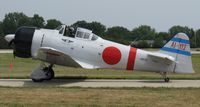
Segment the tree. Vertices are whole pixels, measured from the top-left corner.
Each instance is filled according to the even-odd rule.
[[[146,43],[148,42],[144,40],[140,40],[137,45],[136,47],[139,48],[149,48],[150,47],[148,43]]]
[[[15,13],[12,13],[6,14],[2,24],[3,24],[2,27],[3,25],[3,30],[5,34],[15,33],[16,29],[21,26],[26,26],[30,25],[30,18],[28,18],[25,14],[21,13],[13,12]]]
[[[35,27],[43,28],[45,24],[45,22],[43,18],[44,17],[39,16],[38,14],[34,14],[34,15],[31,19],[31,25]]]
[[[0,22],[0,37],[4,36],[3,35],[3,27],[2,29],[3,26],[1,20]]]
[[[50,19],[48,20],[47,21],[47,25],[46,23],[45,28],[50,29],[54,29],[59,26],[63,24],[58,20],[54,19]]]
[[[3,26],[2,22],[0,22],[0,49],[4,49],[9,48],[11,47],[8,47],[8,44],[6,40],[4,39]]]
[[[196,31],[196,34],[194,38],[194,43],[196,47],[200,48],[200,29]]]
[[[174,36],[178,33],[184,33],[188,35],[190,39],[190,44],[191,42],[190,46],[192,47],[195,47],[194,41],[195,43],[194,38],[195,33],[193,29],[189,28],[186,26],[182,27],[184,26],[174,26],[169,29],[169,33],[172,38]]]
[[[142,25],[132,30],[131,40],[133,41],[136,40],[140,40],[138,39],[143,40],[154,40],[154,38],[156,34],[155,29],[154,29],[149,26],[145,25]]]
[[[169,31],[169,35],[172,37],[176,35],[178,33],[186,33],[190,38],[195,35],[194,34],[194,33],[193,29],[191,29],[186,26],[174,26],[170,28]]]
[[[168,33],[166,32],[160,32],[156,34],[153,45],[154,48],[159,48],[163,47],[164,43],[168,41],[170,40],[168,39],[171,39]]]
[[[163,39],[164,40],[169,41],[167,40],[171,39],[169,34],[166,32],[160,32],[156,34],[156,39],[158,37]]]
[[[90,23],[89,22],[88,28],[94,32],[92,33],[98,34],[96,35],[103,36],[104,34],[106,29],[105,25],[104,25],[99,22],[94,21]]]
[[[19,19],[17,27],[26,26],[31,26],[31,18],[30,18],[26,16],[25,16],[23,17],[22,17]]]
[[[82,20],[83,21],[78,21],[71,25],[72,26],[76,28],[79,27],[87,28],[88,30],[89,26],[88,23],[86,21]]]
[[[131,34],[129,30],[126,28],[120,26],[116,26],[114,27],[108,28],[106,32],[104,37],[107,39],[112,40],[116,42],[117,42],[129,45],[130,43],[130,39],[129,39]]]
[[[5,34],[14,33],[17,28],[18,16],[17,18],[18,13],[8,13],[10,14],[6,14],[4,19],[3,22],[3,30]]]
[[[154,48],[159,48],[163,47],[164,43],[163,42],[163,38],[162,37],[159,37],[155,38],[153,45]]]

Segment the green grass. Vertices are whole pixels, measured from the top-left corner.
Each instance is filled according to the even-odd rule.
[[[138,88],[82,88],[76,87],[70,88],[48,87],[26,87],[16,88],[4,87],[0,87],[0,107],[27,107],[52,107],[56,106],[63,107],[89,107],[87,106],[96,107],[114,107],[118,106],[141,107],[199,107],[200,105],[199,98],[200,100],[200,88]],[[57,78],[101,78],[110,78],[133,79],[159,79],[161,78],[159,74],[148,72],[144,72],[136,71],[132,72],[128,71],[112,70],[91,70],[79,69],[57,66],[54,68]],[[30,59],[13,58],[12,54],[0,54],[0,78],[29,78],[32,69],[36,67],[40,62]],[[200,79],[200,55],[193,55],[192,57],[194,69],[195,69],[196,73],[187,75],[179,74],[169,74],[170,78],[177,79]],[[12,61],[13,65],[13,71],[9,71],[9,66]]]
[[[14,88],[0,87],[0,106],[2,107],[8,106],[21,107],[25,106],[34,107],[56,107],[54,106],[61,107],[89,107],[87,106],[96,107],[117,107],[122,106],[137,107],[199,107],[200,103],[199,101],[200,97],[199,88],[183,88],[185,89],[177,88],[62,88],[50,87],[48,88],[32,87]]]
[[[133,71],[112,70],[104,70],[106,69],[100,70],[91,70],[76,68],[72,68],[59,66],[55,66],[54,70],[56,75],[56,78],[89,78],[94,79],[92,78],[99,79],[161,79],[161,77],[159,74],[150,72],[135,71],[131,72]],[[29,78],[29,76],[33,69],[38,65],[39,65],[40,61],[29,59],[16,58],[14,59],[12,54],[0,54],[0,78]],[[169,77],[173,79],[200,79],[200,55],[194,55],[193,54],[192,59],[194,70],[197,72],[194,74],[169,74]],[[9,67],[11,62],[12,62],[13,66],[13,70],[11,72]]]

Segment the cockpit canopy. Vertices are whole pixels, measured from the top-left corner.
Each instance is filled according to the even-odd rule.
[[[86,40],[90,40],[94,41],[98,39],[99,37],[93,33],[92,32],[92,31],[87,29],[78,27],[75,31],[74,28],[70,27],[67,27],[66,25],[62,25],[58,27],[54,30],[58,30],[60,35],[61,34],[64,36],[73,37],[74,38]]]
[[[93,41],[98,39],[98,36],[92,33],[92,31],[87,29],[81,28],[77,28],[75,36],[75,38],[78,38],[88,40],[92,40]]]

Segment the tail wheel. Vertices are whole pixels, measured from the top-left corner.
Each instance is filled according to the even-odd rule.
[[[168,76],[167,78],[167,72],[162,72],[160,73],[162,77],[163,77],[165,82],[169,82],[170,80]]]
[[[165,82],[169,82],[170,79],[168,77],[164,79]]]

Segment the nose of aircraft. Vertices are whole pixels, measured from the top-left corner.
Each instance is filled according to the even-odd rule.
[[[17,29],[15,33],[15,34],[6,35],[5,37],[6,41],[10,42],[9,43],[9,47],[10,46],[13,44],[14,51],[13,52],[14,56],[20,57],[23,58],[30,58],[31,56],[31,50],[33,35],[34,37],[35,28],[27,27],[21,27]]]
[[[5,36],[5,40],[8,42],[10,42],[14,39],[15,35],[14,34],[10,34]]]
[[[30,58],[31,56],[31,50],[33,35],[34,37],[35,28],[31,27],[21,27],[17,29],[15,33],[16,34],[9,34],[4,37],[7,42],[9,42],[8,46],[11,46],[13,43],[13,47],[12,45],[14,51],[13,52],[14,56],[20,57],[23,58]]]

